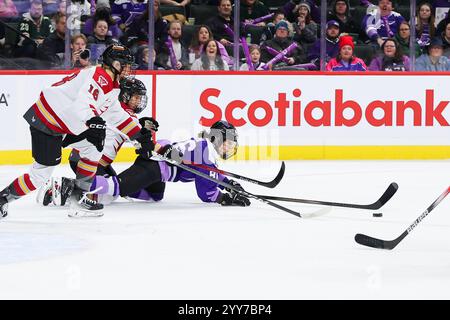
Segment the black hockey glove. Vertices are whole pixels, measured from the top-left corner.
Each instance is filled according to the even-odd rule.
[[[226,182],[231,185],[235,188],[240,191],[245,191],[241,185],[237,182],[231,179],[230,179]],[[225,188],[226,191],[230,193],[235,193],[235,191],[229,188]]]
[[[250,206],[251,202],[248,198],[238,193],[232,193],[234,194],[226,193],[221,193],[217,199],[217,202],[221,204],[223,206],[241,206],[243,207]]]
[[[87,121],[86,124],[88,128],[84,133],[86,140],[93,144],[99,152],[102,152],[104,147],[104,142],[106,135],[106,124],[104,120],[100,117],[99,116],[95,116]]]
[[[151,117],[143,117],[139,119],[139,122],[142,128],[144,128],[152,132],[157,132],[158,130],[159,124],[156,120]]]
[[[138,154],[143,157],[143,158],[149,160],[152,156],[152,152],[154,149],[155,145],[153,142],[152,137],[152,133],[148,132],[136,138],[136,141],[140,143],[140,147],[134,151]]]
[[[173,145],[169,144],[158,150],[158,153],[167,158],[176,161],[177,163],[181,163],[182,161],[183,154],[179,149],[175,148],[174,147]]]

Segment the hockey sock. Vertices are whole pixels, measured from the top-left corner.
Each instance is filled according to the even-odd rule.
[[[95,176],[95,177],[90,188],[90,192],[91,191],[95,190],[101,187],[102,188],[95,193],[100,194],[105,194],[113,196],[115,196],[119,195],[120,190],[119,189],[119,184],[116,176],[114,176],[106,178],[102,176]]]

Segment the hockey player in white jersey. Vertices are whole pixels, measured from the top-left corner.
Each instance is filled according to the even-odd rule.
[[[92,181],[91,171],[96,171],[96,175],[116,175],[111,165],[115,158],[123,143],[128,140],[135,140],[140,144],[140,148],[136,152],[147,158],[153,149],[152,134],[157,131],[158,125],[157,121],[149,117],[145,117],[138,119],[136,115],[143,111],[147,105],[147,91],[143,82],[135,78],[130,77],[121,79],[119,99],[112,104],[102,115],[107,124],[105,144],[102,154],[96,155],[97,150],[90,143],[85,140],[75,142],[78,137],[68,136],[63,140],[63,146],[70,144],[73,149],[70,155],[70,166],[76,175],[77,179],[81,180],[86,176],[90,177],[89,186]],[[62,177],[62,178],[55,177],[43,186],[38,194],[37,201],[45,206],[51,203],[58,205],[64,206],[74,187],[74,180],[69,178]],[[91,153],[99,160],[96,168],[89,166],[85,162],[80,165],[80,161],[83,161],[79,154],[86,154]],[[91,212],[81,211],[75,209],[70,211],[69,216],[100,216],[103,214],[96,211]]]
[[[103,56],[103,65],[84,69],[65,78],[42,91],[38,100],[29,108],[24,117],[30,126],[32,145],[32,154],[34,161],[28,173],[21,175],[0,192],[0,219],[6,217],[8,213],[8,203],[18,199],[43,185],[51,176],[54,169],[61,161],[62,140],[68,135],[81,137],[94,146],[99,153],[103,150],[106,131],[105,121],[100,116],[118,99],[120,79],[130,74],[134,60],[129,49],[121,45],[114,44],[105,49]],[[85,210],[101,210],[104,206],[89,199],[85,196],[84,191],[88,191],[90,186],[86,175],[83,179],[77,179],[73,195]],[[80,169],[96,168],[96,161],[90,162],[88,155],[80,153],[81,160],[79,163]],[[96,170],[92,170],[92,179]]]

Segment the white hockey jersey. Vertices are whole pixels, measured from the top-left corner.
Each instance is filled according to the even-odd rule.
[[[129,139],[132,140],[139,134],[141,127],[137,118],[132,111],[127,108],[127,105],[116,100],[101,116],[107,124],[105,143],[102,157],[98,163],[105,167],[114,161],[123,143]],[[84,145],[91,145],[89,141],[84,140],[76,144],[77,146]]]
[[[78,135],[87,129],[86,121],[95,116],[102,116],[112,104],[118,101],[118,96],[120,91],[118,83],[113,81],[103,68],[99,67],[91,67],[80,71],[64,78],[50,87],[43,90],[38,101],[32,107],[35,113],[47,128],[59,133],[66,134]]]

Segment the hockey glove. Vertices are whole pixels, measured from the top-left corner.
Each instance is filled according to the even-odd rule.
[[[104,147],[104,142],[106,135],[106,124],[104,120],[100,117],[99,116],[95,116],[87,121],[86,124],[89,128],[84,133],[86,140],[93,144],[99,152],[102,152]]]
[[[152,156],[152,152],[154,149],[155,145],[153,142],[152,137],[152,133],[148,132],[135,139],[139,142],[140,146],[139,148],[135,150],[136,154],[138,154],[145,159],[149,160]]]
[[[248,198],[238,193],[228,194],[230,193],[221,193],[221,195],[217,198],[218,200],[217,202],[221,204],[223,206],[241,206],[243,207],[250,206],[251,202]]]
[[[172,145],[171,144],[167,144],[169,145],[166,145],[159,150],[158,149],[158,153],[169,159],[176,161],[177,163],[181,163],[182,161],[183,153],[178,149]]]
[[[231,179],[230,179],[226,182],[231,185],[235,188],[240,191],[245,191],[241,185],[237,182]],[[226,191],[230,193],[235,193],[235,191],[229,188],[225,188]]]
[[[159,124],[156,120],[151,117],[143,117],[139,119],[139,122],[142,128],[144,128],[152,132],[157,132],[158,130]]]

